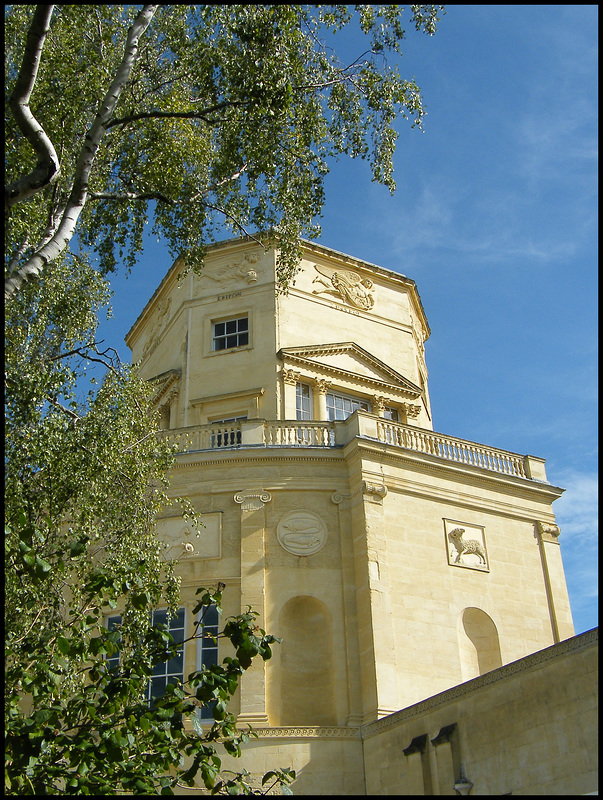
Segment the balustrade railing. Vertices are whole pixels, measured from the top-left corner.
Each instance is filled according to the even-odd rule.
[[[277,447],[331,447],[345,444],[355,436],[370,438],[415,452],[508,475],[526,478],[534,477],[526,468],[526,463],[531,457],[517,454],[419,428],[398,423],[358,412],[357,424],[350,426],[350,419],[343,422],[309,421],[240,420],[227,423],[212,424],[171,430],[162,432],[182,453],[198,451],[254,446]],[[367,421],[372,424],[369,432]],[[338,430],[337,425],[346,427]]]
[[[485,446],[453,437],[446,436],[427,430],[379,419],[377,423],[378,439],[384,442],[431,455],[444,459],[483,468],[500,473],[522,477],[527,477],[525,467],[525,456]]]

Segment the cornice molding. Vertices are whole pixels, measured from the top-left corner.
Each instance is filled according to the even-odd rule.
[[[363,739],[373,736],[411,719],[422,716],[439,707],[458,699],[486,689],[493,683],[508,682],[521,673],[564,657],[570,654],[576,654],[598,644],[598,628],[596,628],[538,651],[471,680],[457,685],[440,693],[374,722],[362,726],[361,731]]]

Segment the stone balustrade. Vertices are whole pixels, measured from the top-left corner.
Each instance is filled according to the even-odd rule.
[[[358,410],[344,421],[288,421],[253,419],[180,428],[162,432],[178,449],[178,453],[246,447],[343,447],[355,438],[369,439],[417,453],[506,475],[546,482],[544,460],[533,456],[525,456],[438,433],[430,430],[395,422]]]

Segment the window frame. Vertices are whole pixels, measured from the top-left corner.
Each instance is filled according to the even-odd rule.
[[[338,421],[345,420],[358,409],[371,413],[371,405],[368,401],[353,395],[346,395],[338,392],[328,391],[325,400],[326,404],[327,418],[330,421]],[[331,408],[336,413],[338,410],[345,411],[345,402],[349,402],[353,407],[346,416],[331,416]],[[335,405],[331,406],[329,403],[329,398],[337,399],[342,401],[340,409]]]
[[[219,664],[219,641],[213,642],[205,638],[203,634],[206,629],[212,634],[217,636],[219,632],[220,622],[220,615],[216,606],[213,602],[207,609],[206,616],[210,609],[213,613],[215,609],[215,622],[211,621],[206,622],[204,628],[196,624],[196,669],[201,670],[204,665],[208,667]],[[214,723],[213,710],[216,701],[212,701],[196,711],[197,719],[202,723]],[[204,653],[211,654],[208,660],[210,662],[204,664]],[[198,621],[202,618],[201,611],[196,621]]]
[[[170,682],[169,678],[178,677],[183,684],[184,679],[186,660],[186,631],[188,613],[185,606],[179,606],[177,613],[169,618],[168,630],[172,635],[176,644],[178,640],[173,635],[172,631],[182,631],[182,646],[173,658],[160,662],[154,667],[145,689],[145,698],[149,706],[154,698],[164,696],[152,694],[153,678],[166,677],[165,686]],[[104,625],[110,631],[123,622],[123,614],[113,614],[105,616]],[[114,655],[106,659],[110,670],[119,665],[120,659],[120,650],[118,649]],[[180,672],[167,670],[170,662],[181,656],[182,668]],[[156,613],[167,613],[167,607],[152,610],[150,617],[150,624],[152,628],[157,622],[155,618]],[[172,627],[172,621],[180,616],[181,611],[183,618],[182,626]],[[163,675],[154,671],[159,667],[164,667]]]
[[[242,349],[251,346],[251,315],[247,312],[226,316],[210,320],[210,350],[211,354],[228,352]],[[230,331],[226,330],[227,325],[235,323],[235,331]],[[224,326],[224,332],[219,334],[216,331],[217,326]],[[224,340],[225,347],[217,347],[216,342]],[[236,343],[228,346],[228,340],[235,337]],[[246,326],[243,330],[238,324],[245,320]],[[241,342],[238,337],[245,337],[245,341]]]

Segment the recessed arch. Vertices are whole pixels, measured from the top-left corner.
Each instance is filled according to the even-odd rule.
[[[501,666],[502,662],[498,632],[495,623],[487,613],[477,607],[468,607],[463,610],[459,616],[457,628],[462,677],[464,682]]]
[[[285,603],[279,615],[279,635],[282,639],[280,649],[280,725],[310,725],[323,726],[336,724],[334,693],[333,647],[331,616],[327,607],[317,598],[309,596],[296,596]]]

